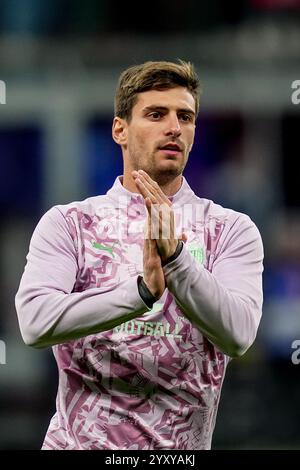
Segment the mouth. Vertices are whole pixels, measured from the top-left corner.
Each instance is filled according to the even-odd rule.
[[[165,154],[167,155],[176,156],[182,151],[181,147],[178,144],[170,142],[163,146],[159,147],[159,150]]]

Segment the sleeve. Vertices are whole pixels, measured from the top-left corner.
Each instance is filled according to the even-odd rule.
[[[261,237],[257,228],[248,216],[242,216],[234,223],[222,244],[222,248],[214,261],[211,272],[197,262],[184,246],[179,256],[172,262],[163,267],[168,287],[183,312],[208,339],[227,355],[233,357],[242,355],[251,345],[255,339],[262,312],[263,296],[262,292],[263,248]]]
[[[57,207],[53,207],[42,217],[33,234],[30,244],[27,262],[16,297],[16,307],[21,333],[25,343],[35,347],[43,347],[71,340],[110,329],[150,310],[139,295],[137,276],[129,279],[121,283],[115,288],[104,291],[97,288],[91,288],[81,292],[72,292],[76,279],[78,268],[77,253],[64,216]]]

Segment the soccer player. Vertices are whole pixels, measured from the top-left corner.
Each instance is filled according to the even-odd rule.
[[[206,449],[210,447],[225,370],[230,358],[242,355],[254,341],[262,312],[262,271],[263,249],[259,231],[248,216],[220,206],[195,194],[182,174],[193,144],[196,118],[199,110],[199,82],[192,64],[182,61],[176,62],[149,62],[128,68],[121,75],[115,98],[115,115],[112,128],[113,138],[121,147],[124,161],[124,175],[117,178],[107,194],[51,208],[38,223],[31,240],[26,266],[16,298],[16,306],[22,335],[26,344],[38,348],[52,346],[59,372],[57,410],[52,419],[43,445],[45,449]]]

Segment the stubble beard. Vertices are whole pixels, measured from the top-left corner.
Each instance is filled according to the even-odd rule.
[[[184,156],[182,163],[180,165],[167,168],[157,168],[155,161],[155,155],[157,151],[152,152],[149,157],[142,156],[139,151],[130,151],[130,156],[132,164],[134,170],[138,170],[141,169],[148,173],[151,178],[159,184],[159,186],[164,186],[173,181],[176,177],[181,176],[183,172],[187,162],[187,157]]]

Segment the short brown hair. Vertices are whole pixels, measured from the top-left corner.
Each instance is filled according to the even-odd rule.
[[[121,74],[115,96],[115,115],[130,122],[133,107],[136,103],[138,94],[152,89],[159,90],[169,89],[178,86],[185,87],[191,94],[195,101],[196,116],[199,110],[200,90],[200,83],[193,65],[189,62],[179,60],[178,63],[163,61],[149,61],[142,64],[133,66],[127,69]]]

